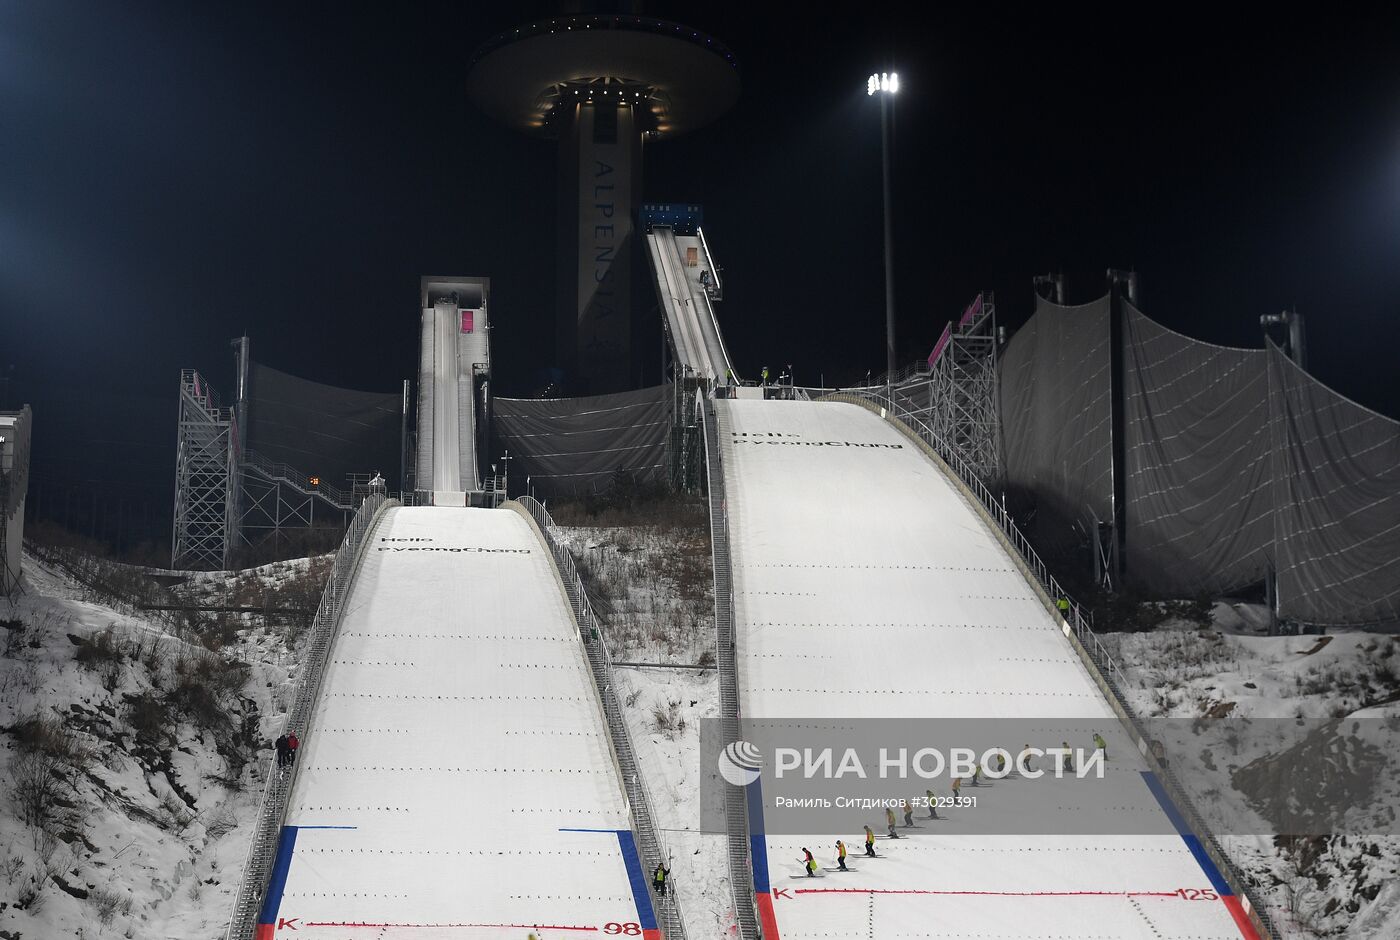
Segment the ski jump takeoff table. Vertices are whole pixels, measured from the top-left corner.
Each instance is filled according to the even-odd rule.
[[[547,551],[524,518],[510,510],[398,508],[373,533],[351,591],[312,719],[299,753],[299,771],[258,931],[259,940],[379,938],[523,938],[533,930],[544,940],[568,936],[657,936],[655,921],[589,667]]]
[[[1255,936],[1239,904],[1143,763],[1053,616],[977,512],[948,478],[909,438],[871,411],[845,402],[717,401],[733,568],[740,710],[744,719],[1082,719],[1081,747],[1095,730],[1105,735],[1121,806],[1084,805],[1085,780],[1020,778],[961,792],[979,796],[978,813],[1014,814],[1048,806],[1063,815],[1062,836],[980,833],[971,810],[950,809],[886,840],[883,810],[869,811],[881,858],[864,858],[862,831],[767,833],[761,781],[748,785],[754,880],[764,940],[849,937],[908,938],[1234,938]],[[804,877],[801,848],[810,847],[824,866],[819,878]],[[833,871],[836,839],[848,844],[850,872]],[[1105,814],[1131,821],[1118,834],[1099,834]]]

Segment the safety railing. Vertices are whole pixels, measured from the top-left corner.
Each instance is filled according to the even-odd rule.
[[[515,500],[537,524],[554,559],[579,628],[612,742],[614,753],[630,807],[640,851],[648,877],[664,861],[669,863],[660,840],[652,811],[653,801],[639,766],[617,693],[613,665],[601,622],[593,610],[571,554],[553,535],[554,522],[544,505],[527,495]],[[672,881],[671,890],[661,897],[651,888],[652,902],[664,937],[668,940],[685,940],[684,920]]]
[[[710,511],[715,612],[716,665],[720,683],[721,746],[727,747],[741,738],[738,695],[731,557],[722,463],[716,411],[713,400],[705,400],[701,409],[704,434]],[[725,786],[725,803],[728,864],[740,940],[758,940],[760,935],[754,894],[746,790],[736,786]]]
[[[1076,640],[1085,660],[1123,723],[1131,730],[1136,746],[1233,891],[1244,899],[1244,907],[1265,937],[1278,937],[1271,920],[1195,808],[1178,776],[1153,753],[1152,741],[1132,709],[1124,690],[1130,685],[1126,675],[1086,619],[1081,605],[1069,598],[1041,558],[1015,524],[1005,506],[988,489],[959,452],[938,437],[928,423],[876,389],[829,395],[823,400],[848,401],[868,407],[874,405],[925,444],[958,476],[968,492],[982,504],[988,518],[998,525],[1007,542],[1015,549],[1028,573],[1035,578],[1050,599],[1069,601],[1069,612],[1064,618],[1064,632]]]
[[[253,468],[271,479],[284,481],[306,494],[324,499],[342,509],[354,509],[353,495],[337,487],[320,481],[319,477],[311,476],[287,464],[273,461],[252,450],[244,448],[241,453],[240,461],[242,465]]]
[[[327,660],[342,618],[343,606],[362,556],[362,548],[384,510],[400,504],[379,491],[366,498],[354,517],[336,554],[335,561],[314,620],[285,728],[303,738],[318,695]],[[283,772],[276,765],[269,768],[256,825],[226,936],[228,940],[252,940],[260,907],[269,882],[280,834],[295,781],[296,763]]]

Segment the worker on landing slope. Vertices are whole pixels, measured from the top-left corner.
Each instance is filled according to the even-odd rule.
[[[868,824],[864,826],[865,838],[865,855],[873,858],[876,854],[874,848],[875,838],[871,828]]]
[[[843,841],[838,839],[835,845],[837,852],[837,863],[841,871],[847,871],[846,862],[847,850]]]
[[[928,818],[935,819],[939,818],[936,812],[937,797],[932,789],[926,789],[926,795],[928,802],[928,809],[929,811]]]
[[[1096,731],[1093,735],[1093,739],[1095,746],[1098,751],[1102,752],[1105,760],[1107,759],[1106,748],[1106,742],[1102,735]]]
[[[1066,597],[1060,596],[1056,603],[1057,610],[1062,619],[1068,622],[1070,614],[1070,603]]]
[[[912,801],[900,801],[903,803],[902,810],[906,827],[911,827],[914,825],[913,818],[914,809]]]
[[[802,850],[804,854],[804,866],[808,877],[815,877],[817,864],[812,853],[804,846]]]
[[[886,819],[889,839],[898,839],[899,837],[896,831],[896,816],[892,807],[886,807]]]

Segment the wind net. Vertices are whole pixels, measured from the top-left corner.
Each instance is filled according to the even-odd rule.
[[[1180,596],[1224,591],[1264,580],[1273,538],[1266,351],[1233,349],[1197,341],[1163,328],[1126,302],[1123,331],[1125,470],[1128,563],[1133,579],[1155,593]]]
[[[670,385],[664,385],[640,390],[573,399],[494,399],[493,406],[494,453],[507,452],[520,463],[511,465],[512,481],[527,476],[535,493],[542,496],[584,495],[606,490],[623,474],[640,483],[664,482],[666,475],[666,447],[670,418]]]
[[[1039,299],[1035,314],[1009,341],[999,364],[1001,429],[1006,491],[1010,506],[1031,537],[1052,553],[1079,545],[1098,522],[1112,518],[1112,438],[1109,297],[1085,305],[1064,307]]]
[[[1275,523],[1280,613],[1310,623],[1359,624],[1400,622],[1400,422],[1381,416],[1326,388],[1271,345],[1268,351],[1269,397],[1275,481]]]
[[[256,363],[250,365],[247,396],[248,407],[243,436],[246,447],[268,461],[289,465],[309,476],[316,476],[337,487],[345,486],[349,474],[380,473],[391,482],[399,474],[401,435],[401,393],[378,393],[343,389],[299,378]]]

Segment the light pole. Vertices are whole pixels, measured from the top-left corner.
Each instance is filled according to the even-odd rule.
[[[867,96],[879,95],[881,103],[882,177],[883,191],[885,291],[886,299],[886,367],[887,381],[892,380],[896,365],[895,342],[895,310],[893,272],[893,264],[889,113],[892,106],[892,99],[899,89],[899,79],[897,73],[882,73],[871,74],[867,82]]]

